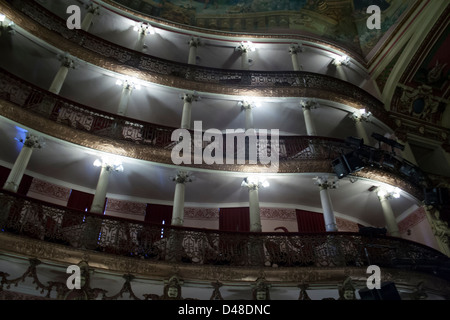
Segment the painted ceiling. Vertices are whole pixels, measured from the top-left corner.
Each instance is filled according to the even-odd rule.
[[[368,56],[384,36],[399,24],[416,2],[411,0],[279,0],[155,0],[143,0],[139,1],[127,0],[114,0],[117,2],[130,8],[151,16],[187,25],[215,30],[248,33],[297,34],[312,37],[316,37],[333,42],[350,50],[364,57]],[[381,29],[368,30],[366,23],[371,14],[366,13],[367,7],[371,5],[377,5],[381,10]]]

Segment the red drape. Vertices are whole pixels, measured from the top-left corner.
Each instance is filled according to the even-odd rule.
[[[72,190],[67,204],[68,208],[74,209],[82,211],[89,211],[93,200],[94,196],[93,194],[83,192],[76,190]],[[63,216],[62,227],[67,227],[81,224],[83,221],[83,217],[81,214],[80,217],[68,216]]]
[[[169,205],[149,204],[147,204],[146,211],[146,213],[144,221],[147,222],[159,224],[163,224],[163,220],[165,225],[171,225],[173,207]]]
[[[298,228],[298,231],[302,233],[322,232],[326,232],[324,219],[323,214],[319,213],[302,210],[297,209],[296,212]]]
[[[93,200],[94,196],[93,194],[83,192],[76,190],[72,190],[68,201],[67,206],[69,208],[75,209],[83,211],[89,211]]]
[[[221,208],[219,212],[219,230],[225,231],[229,231],[246,232],[250,231],[250,222],[249,207],[241,207],[239,208]]]

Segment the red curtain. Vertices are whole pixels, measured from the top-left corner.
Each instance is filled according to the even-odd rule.
[[[296,212],[298,228],[298,232],[303,233],[326,232],[324,219],[323,214],[319,213],[302,210],[297,209]]]
[[[74,209],[82,211],[89,211],[93,200],[94,196],[93,194],[83,192],[76,190],[72,190],[67,204],[68,208]],[[82,224],[84,216],[81,215],[77,217],[71,215],[69,216],[64,216],[61,227],[67,227]]]
[[[68,201],[67,206],[68,208],[75,209],[83,211],[89,211],[93,200],[94,199],[94,195],[89,193],[82,192],[77,190],[72,190]]]
[[[225,231],[229,231],[246,232],[250,231],[250,216],[248,207],[242,207],[238,208],[220,208],[219,215],[219,230]]]
[[[147,222],[159,224],[163,224],[163,220],[165,225],[171,225],[172,215],[173,206],[167,205],[151,204],[147,204],[146,211],[146,213],[144,221]]]

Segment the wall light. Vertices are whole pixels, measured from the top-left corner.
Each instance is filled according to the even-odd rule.
[[[270,184],[264,177],[252,176],[251,176],[244,179],[241,184],[241,187],[257,188],[264,187],[262,188],[267,188],[271,185]]]
[[[244,42],[243,40],[235,49],[236,51],[245,52],[252,51],[250,52],[255,52],[256,50],[256,48],[252,42],[248,41]]]
[[[377,196],[381,198],[393,199],[397,199],[400,198],[400,194],[401,190],[397,187],[389,186],[387,187],[379,187],[377,192]]]
[[[133,78],[128,78],[130,79],[123,79],[125,80],[119,79],[117,79],[115,84],[118,86],[122,86],[133,89],[139,90],[141,89],[141,85],[139,84],[137,79]]]
[[[346,66],[349,65],[350,61],[350,58],[346,55],[342,55],[344,56],[339,56],[333,60],[333,63],[335,66],[346,65]]]
[[[100,161],[100,159],[96,159],[93,164],[96,167],[104,167],[110,170],[118,172],[123,172],[124,168],[122,163],[119,159],[111,157],[102,157]]]

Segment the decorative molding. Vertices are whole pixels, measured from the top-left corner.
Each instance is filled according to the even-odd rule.
[[[120,200],[109,198],[108,198],[106,210],[107,211],[115,212],[124,214],[131,215],[145,216],[146,210],[146,204],[144,203],[139,203],[130,201]]]
[[[219,208],[199,208],[185,207],[184,210],[184,219],[203,220],[218,220],[219,218]]]
[[[31,183],[29,191],[49,197],[62,201],[68,201],[69,197],[70,197],[71,189],[53,184],[45,181],[34,178]]]
[[[261,219],[274,220],[292,220],[296,221],[296,211],[295,209],[275,208],[260,208],[260,211]]]
[[[336,216],[336,221],[337,227],[340,232],[359,232],[359,228],[357,223],[344,219],[337,217]]]

